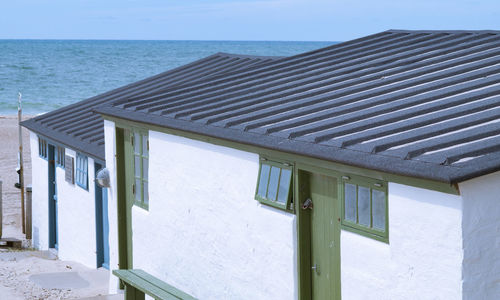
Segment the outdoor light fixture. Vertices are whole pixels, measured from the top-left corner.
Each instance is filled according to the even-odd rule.
[[[110,174],[107,168],[103,168],[97,172],[95,180],[100,187],[102,187],[106,188],[110,187]]]

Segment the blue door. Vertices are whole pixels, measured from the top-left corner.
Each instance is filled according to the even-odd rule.
[[[103,255],[104,259],[102,265],[105,268],[109,270],[109,231],[108,210],[108,198],[107,194],[108,190],[107,188],[102,188],[103,218]]]
[[[48,147],[48,195],[49,217],[49,248],[54,248],[58,249],[58,235],[57,196],[56,172],[55,159],[55,146],[49,144]]]
[[[109,230],[108,213],[108,209],[107,188],[102,188],[95,182],[95,208],[96,212],[95,216],[96,220],[96,253],[97,267],[103,267],[109,270]],[[95,163],[95,173],[102,168],[102,164]]]

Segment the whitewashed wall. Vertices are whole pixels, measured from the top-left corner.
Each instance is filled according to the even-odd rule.
[[[254,199],[259,163],[258,155],[166,134],[150,131],[150,197],[149,212],[134,206],[132,214],[134,268],[140,268],[178,288],[201,299],[292,299],[296,297],[295,285],[296,259],[295,216],[260,204]]]
[[[341,270],[342,300],[358,299],[462,299],[462,262],[463,258],[462,243],[462,197],[398,184],[389,183],[389,235],[390,243],[388,244],[345,231],[341,231]]]
[[[96,238],[95,215],[95,205],[94,160],[88,157],[88,191],[82,188],[76,184],[72,184],[65,181],[65,171],[61,168],[56,168],[57,187],[58,199],[58,247],[58,257],[63,260],[70,260],[79,262],[91,268],[96,268]],[[76,151],[66,148],[65,154],[74,158],[76,171]]]
[[[201,299],[297,299],[295,216],[260,204],[253,199],[258,170],[258,155],[170,135],[150,131],[150,202],[149,211],[134,206],[132,214],[134,268],[141,268],[176,287]],[[396,299],[491,299],[499,293],[500,231],[499,218],[500,172],[461,184],[462,197],[389,182],[389,244],[341,230],[341,282],[343,299]],[[105,121],[107,167],[113,175],[112,186],[109,190],[109,211],[116,212],[115,126],[113,122]],[[110,213],[110,264],[112,270],[118,267],[117,216]],[[111,275],[110,291],[115,292],[118,285],[116,278]]]
[[[58,202],[58,228],[58,255],[60,259],[76,261],[92,268],[96,268],[96,249],[95,216],[94,160],[89,157],[88,162],[89,190],[85,190],[77,185],[66,182],[64,169],[56,166],[56,179]],[[36,134],[30,132],[30,140],[32,167],[33,207],[33,246],[38,249],[48,249],[48,214],[48,161],[38,156],[38,138]],[[76,151],[66,148],[65,154],[74,157],[76,166]]]
[[[32,243],[34,248],[44,250],[48,249],[48,172],[48,161],[39,157],[38,144],[38,136],[34,133],[30,131],[30,142],[32,170]]]
[[[499,299],[500,295],[500,171],[492,174],[473,179],[462,183],[459,186],[463,199],[463,221],[462,219],[463,233],[464,263],[463,266],[463,299]]]

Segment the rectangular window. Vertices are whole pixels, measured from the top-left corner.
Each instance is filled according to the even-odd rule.
[[[76,161],[75,180],[78,186],[82,187],[83,189],[88,190],[88,160],[87,156],[77,153],[76,157]]]
[[[60,146],[58,146],[55,148],[56,154],[55,152],[56,160],[56,165],[59,167],[64,168],[65,166],[65,148]]]
[[[47,140],[43,139],[39,137],[38,137],[39,155],[41,158],[48,159],[48,145]]]
[[[293,210],[292,204],[292,191],[291,193],[293,168],[290,164],[274,162],[269,161],[265,159],[261,159],[260,167],[255,198],[257,200],[265,204],[288,210]]]
[[[134,182],[133,186],[134,202],[137,205],[147,210],[149,205],[148,184],[149,152],[149,144],[148,137],[147,133],[139,130],[134,130],[132,134],[133,160],[133,166]]]
[[[342,204],[343,208],[342,216],[343,214],[342,222],[343,228],[383,241],[388,242],[388,217],[387,184],[374,180],[366,178],[352,178],[349,176],[343,176],[343,199]]]

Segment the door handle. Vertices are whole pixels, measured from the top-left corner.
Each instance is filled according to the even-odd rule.
[[[315,271],[318,276],[320,274],[319,265],[315,264],[310,268]]]

